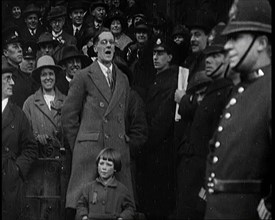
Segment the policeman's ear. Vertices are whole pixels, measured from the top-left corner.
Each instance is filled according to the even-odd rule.
[[[268,45],[268,40],[267,36],[263,35],[262,35],[258,37],[258,51],[262,51],[267,49]]]
[[[172,62],[173,56],[172,54],[168,54],[168,61],[170,64],[171,60]]]

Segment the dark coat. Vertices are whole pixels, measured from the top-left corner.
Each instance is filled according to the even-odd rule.
[[[85,23],[84,22],[80,29],[78,33],[76,35],[72,35],[74,34],[73,31],[73,26],[71,22],[68,22],[64,28],[64,31],[72,36],[74,36],[76,38],[77,42],[77,48],[81,51],[83,44],[85,31],[88,27],[89,26]]]
[[[26,208],[25,199],[24,182],[30,169],[32,164],[38,156],[37,144],[34,138],[28,121],[25,115],[20,108],[9,100],[7,105],[2,114],[2,218],[8,220],[22,219],[18,216],[23,215]]]
[[[42,33],[46,31],[46,29],[39,24],[38,25],[37,30],[36,28],[36,33],[33,35],[32,36],[26,24],[24,23],[25,24],[21,27],[20,28],[20,33],[19,33],[21,38],[22,38],[23,43],[28,42],[30,41],[35,43],[36,45],[36,41],[37,43],[39,37]]]
[[[15,81],[15,84],[13,88],[13,96],[11,96],[11,98],[12,102],[16,104],[22,109],[24,103],[26,99],[36,91],[39,85],[38,85],[28,73],[23,72],[19,69],[18,69],[13,72],[13,77]]]
[[[98,154],[103,148],[112,147],[116,149],[121,153],[122,163],[122,168],[118,175],[118,180],[128,187],[129,191],[133,196],[130,167],[130,151],[129,146],[126,142],[126,136],[125,121],[127,110],[130,87],[126,75],[119,70],[115,64],[113,64],[113,74],[116,75],[115,84],[115,88],[112,95],[111,90],[107,83],[106,79],[100,68],[98,62],[94,62],[89,66],[81,71],[72,79],[69,92],[62,110],[62,119],[63,127],[73,153],[72,166],[72,170],[67,193],[66,203],[66,207],[75,208],[79,197],[81,187],[87,183],[95,179],[97,173],[95,160]]]
[[[133,198],[130,193],[126,186],[125,186],[114,178],[106,187],[98,177],[96,180],[92,182],[87,184],[82,190],[80,199],[78,200],[77,211],[78,215],[82,217],[86,215],[91,219],[100,219],[99,216],[105,216],[105,219],[116,219],[120,217],[124,219],[134,219],[135,206],[134,203]]]
[[[53,56],[57,64],[60,60],[62,60],[62,49],[66,46],[72,45],[77,46],[77,39],[73,36],[69,34],[63,30],[62,34],[58,38],[59,43],[54,49]]]
[[[146,114],[149,132],[148,140],[145,144],[142,157],[140,162],[143,166],[142,168],[143,186],[141,187],[142,193],[140,205],[142,205],[145,212],[148,213],[159,216],[167,216],[173,206],[174,180],[175,175],[174,163],[173,132],[175,113],[175,108],[176,104],[174,101],[174,94],[177,87],[178,71],[178,66],[174,66],[157,74],[154,82],[149,88],[146,101]]]
[[[207,183],[209,192],[207,195],[206,219],[259,219],[257,207],[261,199],[268,195],[271,182],[272,168],[273,159],[272,154],[273,149],[271,135],[271,108],[272,104],[271,97],[271,65],[262,69],[265,75],[256,79],[243,81],[235,87],[229,102],[224,110],[217,130],[216,130],[210,146],[211,151],[208,157],[207,163],[206,180],[213,184],[215,179],[230,181],[235,180],[247,181],[254,180],[261,180],[264,184],[262,189],[255,193],[243,192],[238,193],[222,192],[216,193],[215,189],[211,194],[212,185]]]
[[[60,76],[60,80],[57,81],[56,86],[60,92],[66,96],[67,96],[69,90],[70,82],[66,79],[65,72],[61,78]]]
[[[206,160],[208,152],[208,144],[218,124],[223,109],[227,103],[229,96],[231,93],[233,85],[232,80],[223,78],[214,81],[209,86],[203,99],[196,109],[190,130],[188,141],[181,150],[180,167],[178,171],[178,189],[177,193],[178,197],[177,212],[177,217],[181,219],[189,218],[192,219],[202,219],[204,215],[205,201],[198,196],[201,189],[205,184],[205,179]]]

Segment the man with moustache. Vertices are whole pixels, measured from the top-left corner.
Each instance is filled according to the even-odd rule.
[[[62,66],[65,71],[65,78],[63,77],[58,81],[56,86],[60,91],[62,93],[67,96],[69,88],[69,84],[75,75],[79,70],[84,68],[91,64],[92,60],[87,56],[79,52],[77,48],[74,46],[67,46],[63,48],[62,53],[62,58],[59,62],[58,65]]]
[[[27,205],[25,199],[25,182],[29,171],[33,163],[38,156],[38,151],[37,144],[33,136],[32,131],[27,118],[21,109],[16,105],[10,99],[13,94],[13,88],[15,84],[12,75],[16,70],[7,62],[6,58],[2,58],[2,218],[6,220],[25,219],[27,211]]]
[[[97,32],[93,40],[94,49],[97,54],[97,60],[87,67],[79,71],[70,83],[70,88],[62,110],[62,120],[64,131],[69,143],[72,153],[72,169],[66,197],[66,209],[67,207],[66,219],[74,219],[77,202],[79,198],[82,187],[92,179],[96,178],[96,165],[94,162],[98,154],[103,148],[110,147],[118,149],[122,156],[122,169],[118,175],[118,179],[127,186],[133,196],[130,167],[130,151],[128,143],[126,141],[125,120],[128,107],[128,103],[130,87],[126,75],[120,71],[116,65],[112,62],[115,50],[115,44],[114,37],[109,29],[104,28]]]
[[[273,150],[272,139],[272,99],[271,92],[272,82],[271,61],[272,39],[272,31],[271,18],[272,12],[270,3],[266,0],[254,0],[252,1],[240,0],[234,2],[229,21],[222,33],[228,38],[224,48],[228,55],[230,67],[234,70],[240,73],[240,83],[234,87],[231,97],[224,110],[216,130],[209,144],[210,152],[208,156],[206,173],[207,187],[207,201],[205,219],[272,219],[272,177],[273,171],[272,167],[273,159],[272,154]]]
[[[21,72],[19,64],[22,62],[23,56],[22,46],[21,42],[22,42],[18,32],[17,28],[11,26],[3,30],[2,35],[3,36],[2,41],[3,56],[7,59],[7,61],[10,65],[14,67],[13,77],[14,77],[15,84],[13,88],[13,95],[10,99],[21,108],[23,107],[23,104],[26,99],[33,93],[33,90],[28,75]]]

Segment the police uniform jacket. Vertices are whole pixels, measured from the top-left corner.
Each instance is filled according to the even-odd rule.
[[[113,64],[113,70],[112,74],[115,75],[115,87],[113,93],[107,83],[107,81],[99,66],[98,62],[93,62],[91,65],[83,69],[75,76],[71,82],[69,92],[62,110],[62,121],[63,127],[73,154],[71,175],[67,192],[66,206],[74,208],[80,195],[80,190],[83,184],[95,179],[97,170],[95,161],[98,154],[103,148],[110,147],[114,148],[121,153],[122,163],[122,170],[118,173],[118,178],[129,190],[133,196],[130,168],[130,150],[125,138],[126,133],[125,124],[125,119],[127,111],[129,92],[129,84],[126,75],[119,70],[115,64]]]
[[[258,219],[257,207],[261,198],[268,196],[272,167],[271,122],[271,65],[261,69],[265,75],[252,80],[245,80],[236,86],[228,103],[225,108],[220,121],[210,145],[211,152],[207,161],[207,168],[206,177],[208,189],[206,214],[205,219]]]
[[[145,104],[146,108],[146,115],[148,126],[148,139],[144,147],[143,154],[141,158],[143,182],[144,186],[141,187],[144,194],[144,199],[141,203],[145,208],[149,212],[167,215],[173,204],[173,194],[174,172],[174,159],[173,136],[173,132],[175,112],[176,103],[174,100],[174,94],[177,87],[178,71],[178,66],[173,66],[157,74],[153,84],[149,88]]]
[[[24,189],[24,182],[30,169],[32,164],[38,156],[37,145],[32,133],[29,123],[23,111],[9,100],[2,114],[2,218],[9,220],[20,219],[26,209],[24,205],[24,198],[25,194]]]

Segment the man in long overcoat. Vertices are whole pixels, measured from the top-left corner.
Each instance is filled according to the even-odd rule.
[[[2,218],[6,220],[10,220],[23,219],[23,216],[26,210],[24,186],[26,178],[32,164],[38,155],[37,144],[34,138],[27,118],[20,108],[16,105],[12,103],[9,99],[12,94],[12,88],[14,84],[12,77],[13,68],[4,60],[2,60]]]
[[[127,110],[129,91],[129,83],[125,74],[120,71],[112,61],[115,48],[113,34],[107,29],[101,29],[94,39],[94,49],[98,56],[97,60],[86,68],[81,70],[75,76],[71,82],[70,88],[62,112],[62,121],[65,133],[68,139],[73,154],[71,175],[67,192],[66,207],[75,209],[83,185],[95,179],[96,175],[96,157],[103,148],[112,147],[118,150],[122,156],[122,168],[117,178],[128,187],[133,196],[130,167],[130,153],[128,145],[125,138],[125,119]]]

